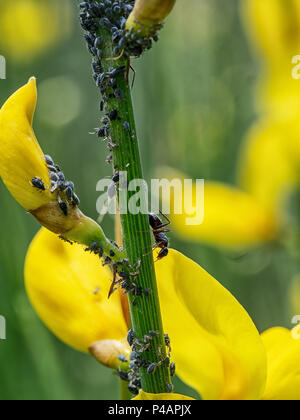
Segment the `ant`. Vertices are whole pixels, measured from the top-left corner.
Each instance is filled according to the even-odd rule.
[[[161,250],[158,255],[156,261],[160,260],[168,255],[169,251],[168,249],[169,241],[166,235],[165,234],[171,231],[165,227],[170,226],[171,222],[160,210],[160,214],[166,219],[167,223],[163,224],[162,220],[155,214],[153,213],[149,213],[149,222],[152,229],[155,241],[155,248],[161,248]]]

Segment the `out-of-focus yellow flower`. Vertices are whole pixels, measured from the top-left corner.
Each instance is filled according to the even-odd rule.
[[[173,230],[185,239],[212,244],[223,248],[236,249],[250,248],[264,242],[270,241],[275,238],[278,232],[278,228],[277,219],[273,210],[261,203],[253,196],[237,188],[221,183],[207,181],[204,186],[204,216],[203,223],[198,225],[188,225],[187,220],[195,215],[199,208],[195,208],[196,198],[196,184],[194,183],[192,187],[184,186],[183,209],[183,214],[176,214],[173,206],[171,210],[172,231]],[[178,172],[167,172],[171,169],[167,169],[165,173],[167,179],[171,179],[176,178],[183,179],[188,177]],[[177,191],[173,192],[171,203],[173,205],[179,201],[176,195]]]
[[[25,278],[26,288],[30,299],[39,316],[52,332],[58,336],[63,342],[80,351],[88,352],[91,346],[94,354],[98,354],[104,364],[109,364],[113,367],[119,353],[128,355],[129,349],[126,339],[128,328],[127,324],[128,314],[124,312],[120,293],[114,293],[108,301],[108,295],[112,280],[112,274],[109,268],[101,265],[97,256],[84,252],[81,246],[76,244],[72,246],[61,241],[52,233],[43,228],[33,241],[27,255],[25,267]],[[119,343],[119,349],[115,358],[109,361],[109,356],[113,353],[116,346],[115,340]]]
[[[166,401],[169,400],[194,400],[194,399],[183,395],[170,393],[168,394],[155,394],[145,393],[145,392],[141,390],[140,393],[132,400],[157,400],[155,401],[162,400]]]
[[[297,134],[290,125],[272,118],[266,118],[252,128],[242,148],[239,163],[239,177],[241,185],[244,189],[266,206],[273,209],[279,214],[284,200],[284,199],[298,183],[299,177],[297,173],[296,156],[296,149],[292,154],[292,145],[298,142]]]
[[[291,191],[299,186],[300,138],[299,124],[300,108],[300,81],[293,78],[294,57],[300,52],[300,3],[296,0],[268,0],[264,1],[256,0],[245,0],[242,4],[244,19],[254,50],[258,52],[263,65],[263,75],[260,79],[258,86],[258,93],[260,118],[247,136],[239,164],[239,176],[242,187],[262,203],[274,209],[279,215],[286,199]]]
[[[69,1],[63,1],[52,0],[51,2],[43,0],[20,0],[8,1],[0,0],[0,26],[1,30],[0,49],[5,56],[9,56],[16,60],[30,60],[40,53],[44,53],[50,47],[54,45],[65,37],[70,31],[72,10]]]
[[[166,18],[173,8],[175,4],[176,0],[136,0],[134,8],[127,21],[126,25],[127,29],[135,28],[136,29],[140,29],[144,32],[150,29],[150,31],[152,26],[161,23]]]
[[[259,110],[260,114],[259,121],[252,127],[247,135],[245,144],[242,149],[238,173],[240,186],[257,200],[275,211],[280,221],[285,202],[291,192],[299,186],[300,138],[299,124],[300,108],[300,82],[293,77],[293,57],[300,52],[300,3],[296,0],[268,0],[264,1],[256,0],[246,0],[242,4],[244,19],[254,50],[259,53],[263,66],[263,71],[258,86]]]
[[[299,51],[300,45],[300,5],[298,0],[266,0],[262,1],[258,0],[245,0],[242,4],[246,25],[248,28],[250,35],[254,42],[254,48],[259,51],[264,60],[268,60],[272,68],[277,65],[281,66],[284,65],[289,66],[292,57]]]
[[[276,329],[268,331],[261,337],[246,311],[226,289],[198,265],[177,251],[171,250],[168,257],[156,263],[156,270],[164,327],[170,337],[172,346],[172,357],[176,364],[178,374],[184,381],[197,390],[203,399],[212,400],[232,400],[300,398],[295,392],[298,388],[298,369],[300,354],[300,340],[295,341],[288,331],[284,330],[284,341]],[[121,293],[115,293],[108,302],[107,296],[111,281],[111,275],[107,268],[100,267],[97,256],[83,253],[78,245],[73,246],[62,242],[51,233],[43,229],[34,240],[26,257],[25,276],[27,291],[32,303],[42,320],[61,340],[78,350],[85,352],[89,349],[102,363],[115,368],[118,363],[116,359],[119,352],[128,355],[129,349],[125,341],[128,326],[121,300]],[[161,395],[156,399],[173,399],[173,396]],[[154,399],[150,395],[140,394],[141,399]]]

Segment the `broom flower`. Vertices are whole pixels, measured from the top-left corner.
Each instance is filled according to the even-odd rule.
[[[59,188],[59,176],[65,176],[54,167],[52,159],[43,153],[35,135],[32,125],[37,102],[37,92],[36,79],[32,76],[28,83],[13,94],[0,109],[0,176],[8,189],[17,202],[28,212],[32,214],[41,224],[51,231],[62,236],[66,240],[78,242],[89,246],[96,241],[101,245],[105,253],[109,254],[112,247],[117,259],[121,260],[125,256],[105,236],[100,226],[94,221],[83,214],[78,207],[79,199],[72,190],[74,186],[67,188],[66,183],[62,181],[62,188]],[[53,174],[52,170],[58,172]]]
[[[128,19],[126,24],[126,28],[130,30],[132,27],[134,30],[138,30],[144,33],[150,32],[166,18],[172,10],[175,4],[176,0],[136,0],[134,8]]]

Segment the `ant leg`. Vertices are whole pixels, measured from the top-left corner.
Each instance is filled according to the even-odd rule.
[[[169,218],[164,214],[163,214],[161,210],[159,210],[159,211],[163,218],[164,216],[165,220],[167,220],[168,223],[167,223],[161,226],[164,227],[165,227],[171,224],[171,222]]]
[[[171,231],[170,229],[166,229],[162,228],[164,229],[159,229],[154,231],[155,234],[166,233],[170,233]]]
[[[116,281],[117,270],[115,266],[113,266],[113,280],[109,291],[108,298],[109,299],[113,293],[114,293],[116,284],[117,284]]]
[[[146,254],[143,255],[143,257],[145,257],[153,253],[153,251],[157,249],[159,247],[156,245],[154,245],[151,250],[151,251]]]
[[[119,60],[123,57],[125,50],[124,48],[121,52],[121,54],[117,57],[113,57],[105,59],[108,61],[117,61]]]
[[[129,80],[130,64],[130,59],[129,57],[127,61],[126,72],[126,76],[125,78],[127,87],[128,89],[129,84]]]
[[[130,61],[130,57],[127,62],[126,78],[127,84],[127,88],[129,85],[129,76],[130,68],[133,72],[134,76],[133,75],[133,80],[131,85],[131,89],[133,89],[135,81],[136,76],[136,72],[134,68],[132,66]]]
[[[133,77],[131,89],[133,89],[135,82],[136,76],[136,72],[134,68],[130,65],[130,68],[133,72]]]

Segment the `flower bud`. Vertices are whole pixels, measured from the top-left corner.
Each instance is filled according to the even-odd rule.
[[[110,368],[120,370],[118,369],[124,370],[124,366],[128,366],[131,350],[126,340],[104,340],[96,342],[91,345],[89,349],[90,353],[100,362],[104,365]]]
[[[151,29],[151,27],[161,23],[168,15],[171,11],[174,5],[176,0],[136,0],[134,8],[127,21],[126,25],[127,29],[133,28],[137,29],[141,29],[144,33]]]

